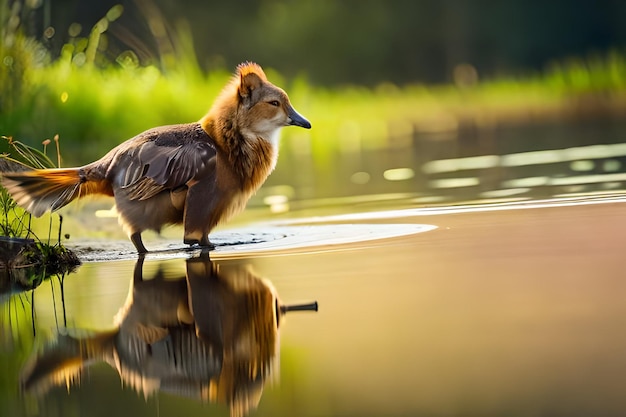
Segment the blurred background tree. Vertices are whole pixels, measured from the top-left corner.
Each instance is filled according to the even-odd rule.
[[[626,2],[619,0],[390,0],[241,0],[234,2],[198,0],[101,0],[95,3],[76,0],[31,0],[25,3],[25,26],[29,34],[44,40],[54,56],[58,56],[63,45],[72,37],[83,36],[116,4],[123,5],[123,14],[108,26],[106,51],[114,59],[125,50],[132,50],[143,64],[168,65],[168,57],[179,40],[176,36],[185,28],[194,40],[198,62],[203,70],[230,69],[243,60],[254,60],[272,66],[285,76],[291,77],[305,73],[313,84],[329,86],[347,84],[375,85],[384,81],[400,84],[411,83],[444,83],[452,80],[454,68],[463,63],[471,64],[482,78],[541,70],[552,60],[605,52],[609,49],[626,44]]]

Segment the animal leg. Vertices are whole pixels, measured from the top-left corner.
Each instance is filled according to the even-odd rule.
[[[199,245],[204,248],[206,248],[210,250],[214,250],[215,249],[215,245],[209,241],[208,231],[207,233],[204,233],[200,241]]]
[[[144,254],[148,252],[148,251],[145,247],[142,241],[141,234],[141,232],[135,232],[130,235],[130,239],[139,254]]]
[[[216,222],[214,218],[215,216],[216,206],[215,201],[219,199],[216,194],[214,182],[209,180],[199,182],[190,187],[187,193],[184,212],[184,243],[191,245],[197,244],[210,249],[216,248],[210,241],[208,236],[209,232]]]

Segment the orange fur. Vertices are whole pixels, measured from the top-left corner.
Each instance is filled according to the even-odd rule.
[[[265,82],[267,82],[266,76],[262,68],[258,64],[251,62],[245,62],[238,65],[237,69],[237,73],[241,79],[250,74],[254,74],[258,76]]]
[[[1,182],[17,203],[37,217],[41,216],[47,210],[57,210],[75,199],[92,194],[112,194],[110,187],[103,181],[87,181],[79,168],[71,168],[67,169],[45,169],[3,174]]]

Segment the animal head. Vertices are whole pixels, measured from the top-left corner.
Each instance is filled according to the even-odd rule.
[[[267,78],[262,68],[256,63],[246,62],[239,65],[235,76],[231,82],[224,90],[216,102],[208,117],[215,119],[221,116],[228,116],[232,121],[233,127],[237,129],[246,137],[262,138],[274,143],[280,128],[292,125],[310,129],[311,123],[293,108],[285,91],[271,83]]]
[[[293,125],[309,129],[312,125],[293,108],[285,91],[269,82],[264,72],[260,66],[254,63],[247,62],[239,65],[237,69],[237,74],[239,78],[238,94],[239,98],[239,107],[237,116],[239,126],[244,134],[249,133],[272,141],[279,129],[284,126]]]

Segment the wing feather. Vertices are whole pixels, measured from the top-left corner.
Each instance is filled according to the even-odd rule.
[[[190,132],[175,125],[176,130],[161,132],[137,146],[129,149],[118,159],[119,166],[126,171],[120,176],[121,180],[119,186],[127,192],[127,197],[132,200],[146,200],[165,190],[172,190],[187,185],[190,181],[203,179],[215,174],[215,148],[209,137],[202,131],[204,137],[200,140],[194,136],[198,132]]]

